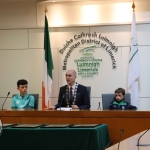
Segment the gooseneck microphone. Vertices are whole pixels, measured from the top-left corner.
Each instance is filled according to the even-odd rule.
[[[99,101],[98,103],[98,107],[97,110],[101,110],[101,106]]]
[[[139,141],[140,139],[150,128],[148,129],[138,138],[137,145],[135,146],[149,146],[150,144],[139,144]]]
[[[124,129],[120,129],[120,137],[118,145],[118,150],[119,150],[120,143],[121,141],[122,135],[124,131]]]
[[[4,102],[3,101],[2,109],[3,111],[3,107],[10,93],[9,91],[7,95],[7,96]]]
[[[60,104],[60,109],[61,111],[62,102],[63,104],[64,95],[65,94],[63,94]]]

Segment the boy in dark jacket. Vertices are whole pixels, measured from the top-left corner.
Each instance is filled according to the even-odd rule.
[[[130,109],[135,109],[136,111],[137,107],[130,104],[124,100],[125,96],[125,90],[123,88],[119,88],[115,90],[115,95],[114,99],[110,104],[109,109],[119,109],[123,110]]]

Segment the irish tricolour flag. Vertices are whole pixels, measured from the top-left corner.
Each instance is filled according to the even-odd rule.
[[[129,67],[128,84],[128,90],[131,95],[131,104],[135,105],[135,106],[139,107],[139,79],[140,75],[139,62],[139,58],[138,43],[136,29],[136,22],[135,13],[133,10],[133,18],[131,28],[131,47],[129,63]]]
[[[43,72],[42,87],[42,109],[49,107],[50,104],[49,103],[50,100],[49,100],[51,93],[52,77],[53,63],[51,49],[50,43],[49,30],[47,17],[45,14],[45,21],[44,36],[44,57],[43,62],[44,60],[43,65]]]

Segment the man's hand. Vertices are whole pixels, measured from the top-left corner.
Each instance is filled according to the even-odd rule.
[[[72,105],[72,109],[77,109],[80,108],[76,105]]]
[[[48,108],[44,108],[44,110],[55,110],[56,107],[54,106],[52,106]]]

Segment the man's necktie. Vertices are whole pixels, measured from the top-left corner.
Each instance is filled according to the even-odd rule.
[[[72,103],[72,99],[73,95],[72,91],[72,87],[70,87],[69,100],[70,106]]]

